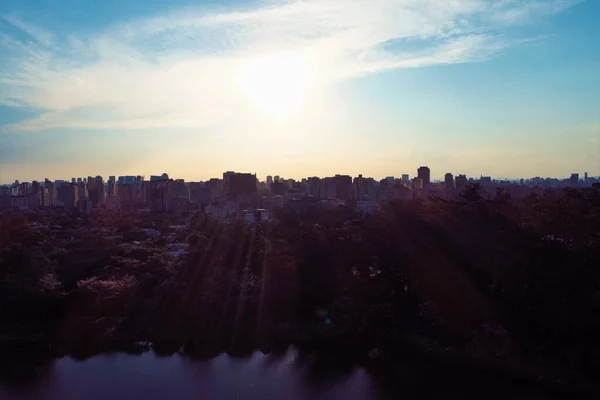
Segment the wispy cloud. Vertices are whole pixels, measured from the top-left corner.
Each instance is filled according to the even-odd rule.
[[[61,127],[137,129],[151,127],[200,127],[226,119],[244,107],[239,91],[237,76],[249,59],[283,51],[300,52],[313,60],[320,85],[328,85],[347,79],[391,69],[408,68],[486,60],[506,48],[528,39],[513,35],[511,28],[562,11],[580,1],[576,0],[329,0],[278,1],[271,0],[256,9],[227,12],[217,12],[210,9],[188,9],[159,17],[133,20],[107,27],[105,31],[83,37],[76,33],[63,37],[12,17],[0,18],[0,49],[6,56],[0,65],[0,104],[42,110],[41,116],[11,127],[20,130],[38,130]]]

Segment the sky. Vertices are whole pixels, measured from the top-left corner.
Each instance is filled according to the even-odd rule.
[[[0,5],[0,183],[104,175],[148,175],[166,172],[172,177],[201,181],[230,170],[291,178],[345,174],[380,177],[415,173],[418,166],[429,165],[433,178],[442,178],[445,172],[513,178],[539,176],[568,177],[572,172],[600,174],[600,0],[563,0],[174,0],[1,0]]]

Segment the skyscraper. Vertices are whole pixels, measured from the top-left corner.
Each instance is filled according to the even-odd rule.
[[[457,192],[461,192],[465,188],[467,183],[467,179],[466,175],[460,174],[455,179],[455,189]]]
[[[446,173],[445,176],[445,187],[446,191],[451,192],[455,191],[454,190],[454,178],[452,174],[450,173]]]
[[[51,181],[46,178],[44,184],[44,189],[45,187],[48,191],[48,199],[47,204],[44,205],[47,207],[53,207],[57,199],[57,188],[55,183]]]
[[[63,182],[58,188],[58,200],[61,202],[65,209],[70,209],[76,206],[78,201],[78,188],[76,183],[71,183]]]
[[[79,200],[87,199],[88,197],[87,185],[85,183],[81,182],[82,183],[78,184],[78,196]]]
[[[115,196],[117,192],[117,188],[115,178],[115,176],[109,176],[109,179],[107,185],[107,195],[111,196]]]
[[[422,180],[423,184],[423,188],[427,188],[429,186],[430,182],[430,171],[429,167],[425,166],[418,167],[417,174],[418,172],[417,177]]]
[[[235,199],[239,196],[251,196],[255,195],[257,191],[256,176],[255,174],[247,173],[239,173],[231,171],[228,171],[223,174],[223,187],[225,192],[229,197],[231,199]]]
[[[579,181],[579,174],[577,173],[572,173],[570,179],[570,184],[571,186],[575,186],[578,185]]]
[[[97,176],[96,178],[88,177],[88,183],[87,181],[88,191],[88,195],[92,203],[93,207],[99,207],[105,204],[106,190],[101,176]]]

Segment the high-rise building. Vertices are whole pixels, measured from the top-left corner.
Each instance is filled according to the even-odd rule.
[[[128,206],[136,204],[136,185],[133,183],[124,183],[119,186],[118,195],[120,203]]]
[[[65,209],[71,209],[77,205],[78,199],[78,188],[76,184],[65,182],[58,187],[58,198],[59,202],[63,205]]]
[[[423,184],[423,188],[427,188],[429,186],[430,182],[430,171],[429,167],[425,166],[422,166],[418,168],[417,173],[417,177],[422,180]]]
[[[42,200],[42,196],[43,194],[41,186],[38,181],[33,181],[31,185],[30,192],[28,195],[29,197],[29,206],[32,208],[36,209],[43,205]]]
[[[128,183],[132,183],[136,181],[136,177],[134,176],[119,176],[118,181],[117,179],[117,184],[120,185]]]
[[[29,194],[30,190],[30,183],[28,182],[23,182],[19,184],[18,189],[18,195],[25,195]]]
[[[454,190],[454,178],[452,174],[450,173],[446,173],[445,176],[445,190],[449,192],[455,191]]]
[[[150,180],[150,181],[154,181],[167,180],[169,179],[169,177],[167,173],[163,173],[163,174],[159,176],[153,175],[151,175]]]
[[[467,178],[466,175],[460,174],[455,179],[455,190],[458,192],[460,192],[464,190],[466,186],[467,182]]]
[[[270,189],[271,186],[273,182],[273,177],[269,175],[266,178],[266,183],[268,188]]]
[[[231,194],[232,190],[233,183],[234,177],[236,173],[233,171],[228,171],[223,173],[223,187],[226,194]]]
[[[365,181],[361,173],[357,178],[354,178],[354,183],[353,181],[354,189],[354,198],[357,199],[362,199],[365,194]]]
[[[335,190],[336,194],[334,198],[335,198],[347,201],[351,200],[353,197],[353,192],[352,177],[345,175],[338,175],[340,174],[334,176],[334,180]]]
[[[49,195],[49,191],[47,187],[44,187],[40,190],[42,190],[42,207],[46,208],[50,208],[51,206]]]
[[[44,184],[44,189],[45,187],[48,191],[48,203],[43,206],[47,207],[52,207],[54,206],[57,199],[57,188],[55,183],[51,181],[46,178]]]
[[[320,178],[316,177],[309,177],[307,180],[307,194],[317,197],[319,196],[320,182]]]
[[[92,203],[93,207],[99,207],[105,205],[106,192],[103,180],[101,176],[94,177],[88,177],[87,188],[88,186],[88,196]]]
[[[325,177],[318,180],[319,187],[318,191],[319,195],[319,198],[324,199],[331,198],[335,198],[336,195],[335,190],[335,186],[333,183],[333,178],[329,177]]]
[[[577,173],[572,173],[570,179],[570,185],[573,186],[577,186],[579,182],[579,174]]]
[[[257,192],[257,182],[255,174],[247,173],[237,173],[232,171],[228,171],[223,174],[223,189],[226,195],[231,199],[235,199],[239,196],[254,196]]]
[[[111,196],[115,196],[117,193],[117,185],[114,176],[110,176],[108,181],[107,184],[107,195]]]
[[[413,190],[418,191],[423,189],[424,187],[424,183],[423,179],[419,177],[415,177],[414,179],[413,177]]]
[[[190,190],[188,186],[183,179],[175,179],[169,187],[169,193],[170,197],[174,197],[183,198],[189,200],[190,198]]]
[[[82,182],[79,184],[78,185],[78,194],[79,200],[86,199],[88,198],[88,193],[87,184],[86,184]]]

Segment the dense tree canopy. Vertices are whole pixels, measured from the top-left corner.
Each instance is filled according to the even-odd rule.
[[[528,360],[541,357],[590,374],[596,367],[600,346],[594,340],[600,333],[597,317],[600,307],[600,188],[557,191],[516,201],[500,190],[489,200],[482,199],[476,186],[468,187],[459,201],[433,199],[390,203],[375,215],[360,215],[348,208],[299,212],[282,209],[273,222],[247,227],[243,221],[218,221],[200,213],[187,219],[186,230],[175,230],[176,218],[165,214],[100,216],[84,219],[51,214],[45,217],[10,214],[0,215],[0,330],[24,336],[34,328],[52,342],[139,340],[184,343],[199,341],[224,348],[256,345],[270,341],[306,341],[349,344],[362,349],[389,352],[406,343],[424,343],[492,357]],[[178,258],[167,247],[174,241],[189,246],[186,255]],[[142,229],[161,230],[161,237],[149,237]]]

